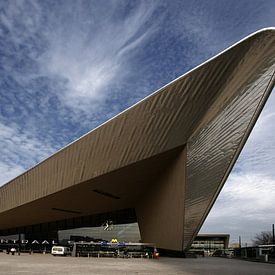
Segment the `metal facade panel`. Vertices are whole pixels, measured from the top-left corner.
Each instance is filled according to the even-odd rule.
[[[175,157],[172,163],[167,163],[166,169],[164,169],[154,181],[154,183],[150,186],[139,200],[135,208],[138,222],[143,243],[144,242],[152,242],[157,244],[158,248],[167,249],[171,249],[181,251],[183,250],[184,213],[186,169],[186,148],[182,148]]]
[[[239,66],[239,71],[247,73],[237,74],[231,78],[221,94],[221,96],[212,107],[211,114],[205,116],[204,120],[189,140],[187,144],[187,179],[186,194],[185,217],[185,230],[184,234],[185,246],[189,246],[199,230],[223,185],[234,163],[266,100],[274,84],[275,60],[275,47],[274,38],[267,41],[263,40],[258,41],[259,43],[249,50]],[[255,57],[251,60],[249,56]],[[246,70],[242,69],[243,66]]]

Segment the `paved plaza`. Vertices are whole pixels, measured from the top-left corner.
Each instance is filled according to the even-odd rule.
[[[127,259],[105,258],[84,258],[62,257],[54,257],[50,255],[45,255],[37,254],[33,255],[23,254],[19,256],[8,255],[0,253],[0,275],[38,274],[42,275],[53,274],[72,274],[76,275],[95,274],[160,274],[216,274],[275,274],[275,265],[271,264],[250,262],[246,261],[210,257],[193,259],[173,258],[161,258],[157,260],[147,259]]]

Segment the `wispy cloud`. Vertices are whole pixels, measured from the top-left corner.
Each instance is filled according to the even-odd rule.
[[[1,177],[0,186],[8,182],[17,176],[24,172],[25,169],[22,166],[15,164],[14,163],[9,165],[9,164],[4,161],[0,161],[0,171]]]
[[[0,146],[1,150],[0,169],[0,185],[1,185],[21,173],[27,168],[32,166],[42,159],[53,153],[57,149],[49,143],[48,145],[46,140],[41,141],[31,133],[23,132],[22,131],[19,126],[15,125],[8,126],[3,124],[0,121]]]
[[[274,223],[274,216],[275,208],[274,204],[275,194],[275,179],[262,174],[257,174],[241,172],[242,173],[233,173],[227,181],[225,186],[217,200],[206,221],[202,228],[201,232],[214,232],[231,233],[231,242],[236,242],[238,236],[242,236],[243,242],[251,243],[251,241],[255,235],[256,232],[267,231],[271,229],[271,224]]]
[[[114,1],[105,2],[104,7],[96,1],[84,2],[72,2],[68,5],[60,7],[56,3],[56,9],[51,8],[47,14],[43,13],[43,9],[50,9],[47,5],[40,2],[20,1],[8,2],[5,12],[1,14],[1,22],[4,29],[9,32],[8,38],[11,46],[8,51],[13,55],[22,54],[18,49],[22,46],[26,48],[23,53],[25,62],[23,71],[18,67],[13,71],[14,77],[20,84],[26,85],[40,78],[48,78],[58,83],[59,90],[54,89],[60,104],[64,104],[75,112],[80,111],[85,114],[93,112],[100,108],[107,96],[110,96],[118,83],[134,72],[130,62],[139,47],[143,47],[147,40],[156,30],[158,26],[158,21],[149,21],[157,6],[153,3],[142,1],[134,5],[118,3]],[[4,63],[6,73],[14,68],[14,64],[10,64]],[[26,60],[30,63],[29,70],[26,70]],[[22,56],[16,56],[17,61]]]
[[[131,66],[130,61],[135,52],[138,47],[142,47],[148,38],[155,30],[157,25],[154,23],[147,24],[155,9],[155,6],[145,2],[141,2],[136,6],[124,17],[119,17],[123,12],[123,7],[108,1],[102,15],[102,7],[94,3],[86,7],[79,5],[73,5],[73,14],[67,10],[63,13],[59,14],[59,20],[51,20],[52,24],[47,31],[46,38],[49,44],[47,51],[40,58],[39,63],[43,72],[50,76],[64,79],[65,87],[58,95],[60,100],[74,109],[79,109],[88,113],[95,103],[98,108],[98,102],[102,102],[106,97],[111,95],[114,85],[119,82],[127,75],[133,73]],[[86,16],[85,8],[88,9],[89,15]],[[80,18],[84,15],[85,16],[83,22]]]

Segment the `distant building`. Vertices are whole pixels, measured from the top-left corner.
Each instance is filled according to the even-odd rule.
[[[229,234],[198,234],[191,246],[190,251],[199,252],[213,252],[217,250],[221,250],[228,249],[229,240],[230,236]]]

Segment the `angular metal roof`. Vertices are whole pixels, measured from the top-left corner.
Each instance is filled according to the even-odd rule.
[[[257,118],[274,85],[275,57],[275,29],[270,28],[262,30],[253,34],[199,66],[168,84],[125,111],[98,127],[0,188],[0,230],[45,222],[71,217],[73,213],[55,213],[52,208],[65,208],[70,207],[77,210],[74,215],[78,216],[131,207],[135,208],[135,204],[142,196],[151,183],[172,160],[175,155],[184,147],[187,152],[184,203],[184,247],[190,245],[207,215],[221,189]],[[109,203],[93,190],[116,196]],[[36,209],[38,213],[30,213],[24,219],[20,218],[27,211],[32,211]]]

